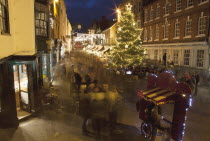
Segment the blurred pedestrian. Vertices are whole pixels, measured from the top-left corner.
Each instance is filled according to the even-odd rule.
[[[197,94],[198,84],[200,80],[200,76],[199,76],[198,72],[194,72],[194,76],[196,81],[195,86],[195,96],[197,96]]]
[[[79,73],[75,72],[74,73],[74,78],[76,86],[77,93],[78,92],[80,92],[80,90],[82,79]]]
[[[91,79],[90,75],[88,74],[86,74],[85,77],[86,88],[88,88],[92,80]]]

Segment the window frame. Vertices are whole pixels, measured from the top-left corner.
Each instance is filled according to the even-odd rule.
[[[176,0],[176,12],[181,11],[182,7],[182,0]]]
[[[169,24],[167,19],[166,18],[165,23],[163,27],[164,28],[163,35],[164,33],[163,37],[163,40],[168,40],[169,36],[168,32],[169,30]],[[166,35],[167,35],[167,36],[166,37]]]
[[[144,22],[147,22],[148,20],[148,10],[146,8],[145,10],[144,13],[145,11],[144,17],[145,15],[144,19]]]
[[[179,65],[179,50],[174,50],[173,53],[173,60],[175,65]]]
[[[154,52],[154,60],[158,60],[158,49],[155,49]]]
[[[175,26],[174,38],[179,38],[180,36],[180,23],[178,19],[176,19]]]
[[[154,18],[154,10],[151,6],[150,15],[150,20],[151,22]]]
[[[144,41],[147,41],[148,39],[147,33],[147,29],[145,27],[144,32]]]
[[[191,53],[190,55],[191,51],[190,49],[186,49],[185,51],[184,49],[184,59],[183,57],[184,60],[183,65],[186,66],[190,66],[190,60],[191,58],[190,57]]]
[[[205,50],[197,50],[197,54],[196,63],[196,67],[201,68],[203,68],[205,63],[204,61],[205,59]],[[202,54],[201,55],[201,53],[202,53]]]
[[[48,30],[49,24],[48,26],[49,20],[49,16],[47,10],[46,11],[42,9],[44,9],[44,7],[47,8],[46,5],[36,2],[35,13],[35,35],[37,36],[48,37]],[[39,8],[36,6],[39,5]],[[37,16],[38,14],[38,18]],[[44,19],[43,17],[44,15]]]
[[[9,9],[8,0],[4,0],[4,4],[3,1],[0,1],[1,12],[0,19],[0,35],[3,34],[8,34],[10,33],[10,29],[9,16]]]
[[[204,14],[205,13],[201,12],[201,15],[198,20],[198,35],[206,35],[207,25],[207,16],[204,16]]]
[[[160,18],[160,11],[161,9],[159,4],[157,4],[156,13],[156,19]]]
[[[169,15],[170,11],[170,4],[167,0],[165,6],[165,16]]]
[[[187,0],[187,7],[186,5],[187,8],[195,6],[194,5],[194,0]]]
[[[159,26],[160,25],[156,24],[156,29],[155,40],[159,40]]]
[[[192,32],[192,19],[189,18],[189,15],[187,21],[186,19],[185,28],[185,37],[187,37],[191,36]],[[189,25],[190,25],[190,26],[189,27]]]

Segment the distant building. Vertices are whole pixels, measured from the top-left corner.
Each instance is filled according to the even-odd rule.
[[[117,34],[116,36],[117,27],[117,23],[115,23],[110,27],[108,28],[103,31],[102,30],[102,34],[106,35],[105,36],[105,39],[103,43],[104,45],[108,45],[108,46],[112,45],[116,43],[116,40],[117,36],[116,38]]]
[[[209,43],[208,45],[209,32],[210,0],[195,0],[197,1],[189,0],[153,0],[143,4],[144,15],[143,18],[144,23],[143,25],[144,29],[143,42],[143,46],[147,51],[148,59],[159,60],[163,60],[164,53],[166,56],[166,62],[173,62],[177,66],[188,69],[195,68],[201,70],[209,70]]]
[[[166,60],[168,63],[173,62],[177,68],[182,68],[182,70],[192,70],[192,68],[198,71],[203,71],[207,73],[209,69],[209,63],[210,29],[210,25],[209,21],[210,13],[210,0],[145,0],[123,0],[119,7],[119,8],[123,8],[127,3],[131,3],[132,5],[134,15],[139,27],[143,28],[143,36],[142,34],[143,46],[147,52],[147,59],[158,60],[162,61],[165,53],[166,55]]]

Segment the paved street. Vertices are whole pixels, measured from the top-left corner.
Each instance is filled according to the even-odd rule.
[[[54,90],[59,96],[59,106],[55,108],[46,108],[37,116],[23,122],[21,122],[20,126],[16,129],[0,129],[0,133],[1,141],[67,141],[69,140],[74,141],[93,141],[97,140],[112,141],[118,140],[125,141],[129,140],[132,141],[144,141],[146,140],[142,137],[137,129],[141,122],[138,117],[138,114],[135,109],[135,103],[137,99],[136,92],[140,89],[144,89],[146,85],[146,79],[139,80],[131,76],[125,76],[115,75],[112,79],[112,85],[116,85],[120,94],[124,97],[123,102],[123,106],[119,120],[119,123],[116,131],[112,134],[106,131],[102,132],[102,136],[100,138],[96,138],[94,135],[86,136],[82,135],[82,123],[83,119],[77,114],[78,109],[77,105],[72,107],[72,95],[70,92],[70,84],[68,80],[58,79],[54,81],[53,86]],[[210,128],[208,125],[210,124],[210,110],[207,109],[210,105],[210,97],[209,90],[205,87],[200,86],[199,88],[197,97],[194,98],[193,105],[190,109],[188,113],[186,128],[186,134],[183,141],[208,141]],[[161,141],[158,138],[157,141]]]

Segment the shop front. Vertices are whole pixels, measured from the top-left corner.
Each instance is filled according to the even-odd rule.
[[[40,107],[39,107],[41,99],[38,93],[38,86],[36,64],[36,56],[13,56],[8,59],[2,63],[0,63],[0,118],[0,128],[3,127],[3,128],[8,127],[13,127],[18,126],[18,122],[19,120],[32,114],[39,110]]]

